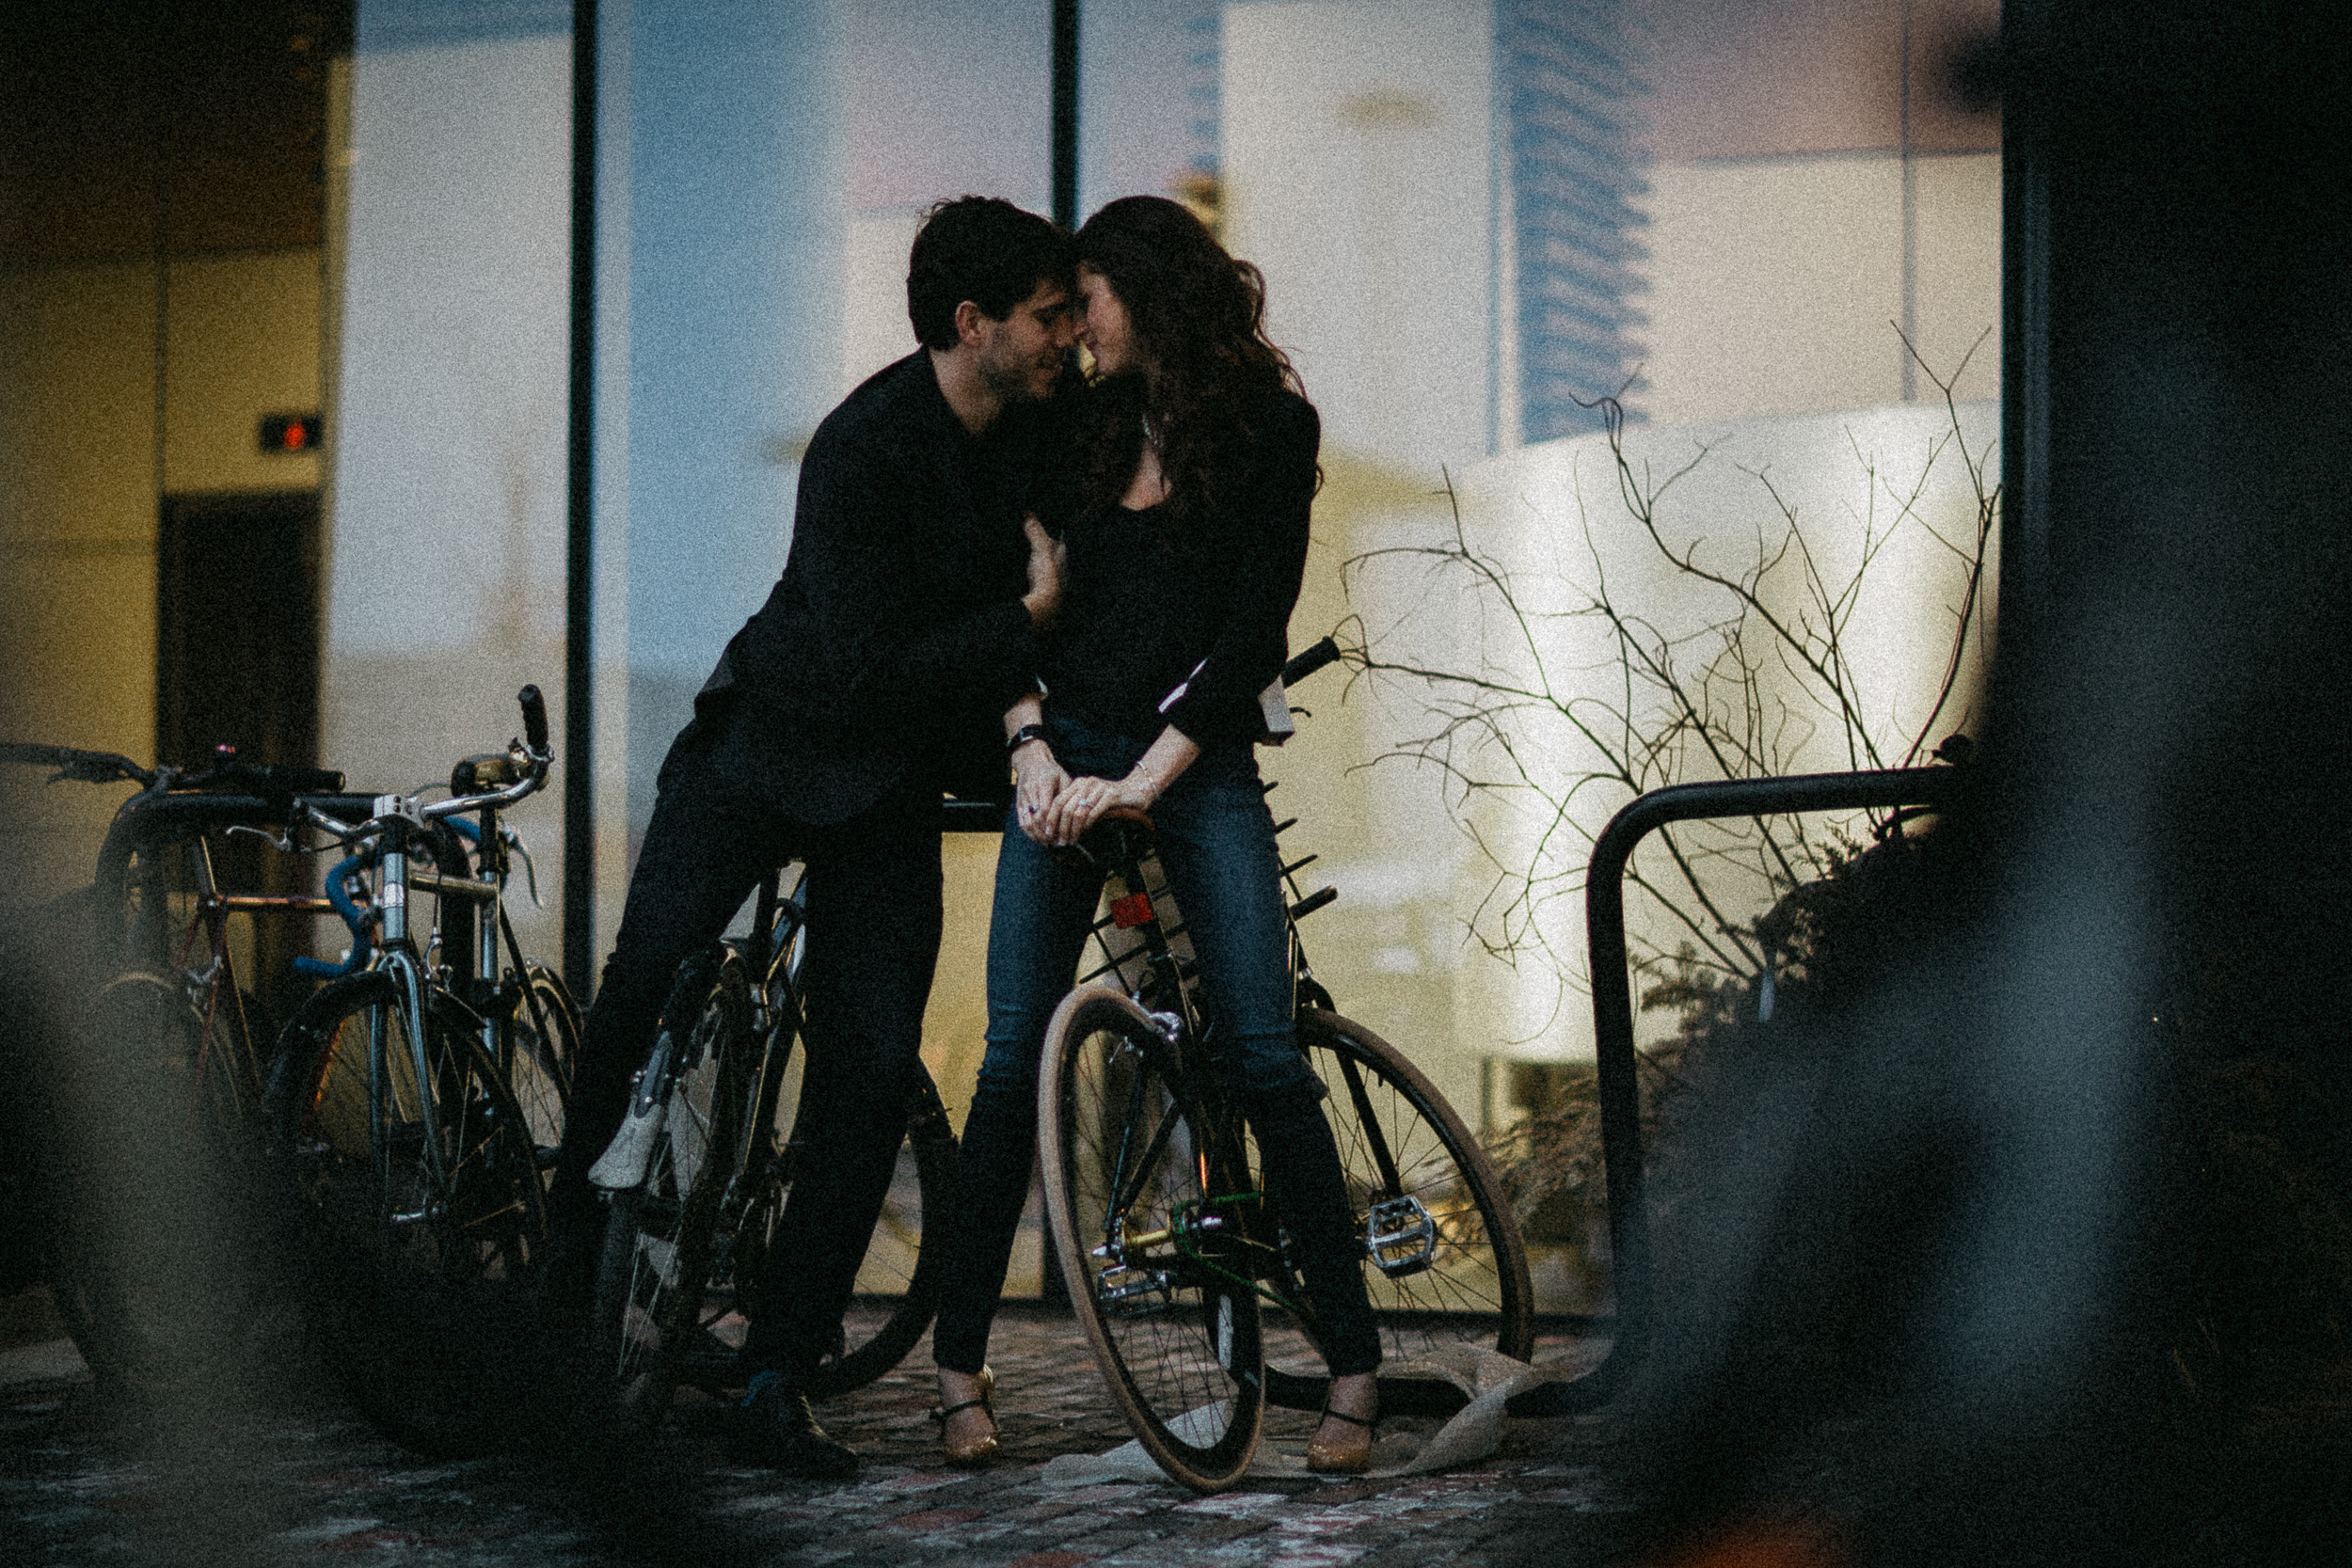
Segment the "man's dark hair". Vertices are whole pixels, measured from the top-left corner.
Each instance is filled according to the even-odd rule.
[[[1003,320],[1045,280],[1072,287],[1073,263],[1072,236],[1050,221],[999,198],[966,196],[938,203],[930,210],[913,245],[907,286],[910,318],[919,341],[927,348],[948,350],[959,341],[954,317],[959,303],[969,299],[993,320]]]

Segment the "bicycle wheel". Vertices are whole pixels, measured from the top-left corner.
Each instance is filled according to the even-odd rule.
[[[930,1073],[917,1064],[917,1082],[909,1094],[907,1127],[891,1184],[858,1275],[856,1293],[839,1338],[811,1373],[806,1389],[814,1398],[831,1397],[866,1386],[896,1368],[920,1340],[935,1314],[940,1285],[936,1254],[922,1247],[925,1217],[946,1215],[951,1209],[959,1145]],[[803,1053],[792,1052],[777,1103],[794,1110],[776,1118],[783,1156],[771,1163],[774,1180],[762,1183],[722,1243],[723,1254],[714,1263],[711,1298],[706,1307],[706,1322],[715,1322],[730,1312],[756,1313],[768,1250],[806,1149],[798,1131],[812,1123],[801,1095]]]
[[[562,1137],[580,1029],[579,1015],[561,978],[546,966],[533,962],[524,966],[524,993],[516,999],[511,1021],[508,1069],[510,1085],[522,1111],[544,1169],[551,1169]]]
[[[717,964],[689,960],[666,1005],[645,1082],[670,1081],[662,1136],[639,1185],[614,1195],[599,1263],[593,1314],[594,1347],[623,1423],[640,1433],[651,1432],[666,1412],[692,1349],[702,1338],[712,1235],[723,1198],[743,1166],[746,1083],[755,1067],[748,990],[740,959],[730,952]]]
[[[140,1393],[165,1393],[186,1386],[218,1370],[255,1314],[266,1280],[254,1243],[261,1234],[261,1147],[242,1073],[244,1055],[226,1015],[203,1016],[171,979],[143,971],[117,975],[95,994],[83,1020],[69,1120],[82,1134],[62,1140],[67,1151],[52,1173],[56,1207],[46,1265],[53,1297],[84,1358],[103,1382]]]
[[[523,1364],[530,1317],[522,1277],[546,1227],[534,1148],[501,1072],[478,1041],[478,1020],[452,1000],[435,994],[424,1021],[422,1071],[411,1047],[411,1006],[396,974],[377,971],[334,983],[306,1004],[288,1029],[271,1077],[272,1147],[303,1246],[304,1291],[313,1331],[358,1405],[378,1427],[404,1443],[432,1454],[469,1451],[498,1433],[516,1411],[512,1380]]]
[[[1382,1330],[1384,1391],[1426,1367],[1425,1381],[1442,1383],[1432,1361],[1462,1347],[1488,1349],[1525,1360],[1534,1347],[1533,1296],[1523,1242],[1500,1181],[1480,1144],[1424,1077],[1397,1050],[1359,1024],[1329,1011],[1309,1007],[1298,1014],[1298,1041],[1330,1093],[1326,1104],[1365,1248],[1364,1279]],[[1279,1365],[1272,1372],[1318,1380],[1306,1397],[1320,1403],[1322,1368]]]
[[[1041,1069],[1040,1139],[1047,1212],[1071,1300],[1099,1365],[1141,1444],[1170,1477],[1200,1492],[1220,1491],[1244,1474],[1257,1448],[1263,1418],[1263,1352],[1248,1232],[1250,1182],[1235,1139],[1215,1131],[1179,1068],[1176,1053],[1136,1005],[1107,988],[1082,988],[1064,999],[1048,1026]]]

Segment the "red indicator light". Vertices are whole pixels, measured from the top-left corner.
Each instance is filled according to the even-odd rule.
[[[313,451],[320,445],[323,436],[321,418],[315,413],[267,415],[261,420],[259,430],[259,449],[265,454],[296,454]]]

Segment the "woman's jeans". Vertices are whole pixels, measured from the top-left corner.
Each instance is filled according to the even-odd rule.
[[[1380,1361],[1377,1329],[1361,1282],[1361,1255],[1335,1143],[1319,1102],[1323,1090],[1295,1040],[1286,923],[1274,831],[1249,747],[1204,751],[1152,807],[1159,860],[1188,928],[1234,1093],[1258,1137],[1266,1186],[1297,1248],[1303,1275],[1327,1332],[1327,1357],[1335,1375],[1372,1370]],[[997,869],[989,951],[987,1050],[963,1134],[934,1347],[937,1366],[977,1373],[1035,1161],[1037,1083],[1044,1029],[1073,979],[1096,915],[1101,876],[1067,864],[1021,832],[1009,812]],[[1048,711],[1049,745],[1071,776],[1123,777],[1149,742],[1098,731]]]

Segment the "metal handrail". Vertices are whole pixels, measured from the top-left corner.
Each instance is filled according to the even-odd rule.
[[[1922,806],[1947,808],[1958,800],[1969,776],[1959,767],[1939,767],[1720,781],[1670,786],[1644,794],[1619,811],[1595,841],[1585,882],[1589,970],[1594,1011],[1602,1149],[1612,1250],[1614,1331],[1609,1352],[1598,1364],[1573,1380],[1540,1386],[1511,1401],[1513,1415],[1557,1416],[1587,1410],[1617,1395],[1648,1347],[1652,1313],[1650,1240],[1645,1198],[1638,1068],[1624,910],[1623,875],[1636,847],[1650,832],[1677,822],[1711,818],[1769,816],[1816,811]]]

